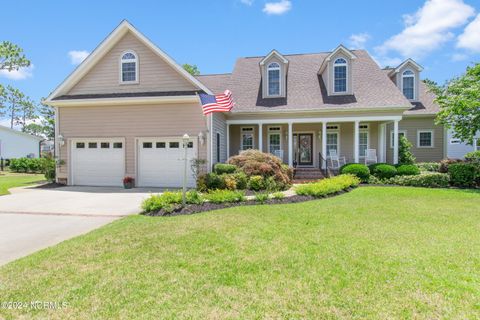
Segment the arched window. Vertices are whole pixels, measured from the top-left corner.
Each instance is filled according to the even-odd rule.
[[[410,70],[407,70],[402,73],[402,91],[406,98],[411,100],[415,99],[415,91],[414,87],[415,81],[415,76],[414,72]]]
[[[347,92],[347,61],[343,58],[339,58],[335,60],[334,65],[334,92],[337,93]]]
[[[281,73],[280,65],[274,62],[269,64],[267,68],[268,80],[267,79],[268,85],[268,95],[271,96],[276,96],[280,95],[280,71]]]
[[[123,53],[121,57],[121,82],[124,83],[134,83],[138,82],[138,61],[137,56],[133,51],[130,51]]]

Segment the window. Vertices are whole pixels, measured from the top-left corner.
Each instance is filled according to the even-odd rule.
[[[269,153],[274,154],[275,156],[275,152],[280,150],[282,149],[281,142],[281,127],[270,127],[268,130],[268,147]]]
[[[347,61],[343,58],[339,58],[335,60],[334,65],[334,92],[337,93],[347,92]]]
[[[113,148],[116,149],[121,149],[123,147],[123,143],[121,142],[117,142],[113,143]]]
[[[85,148],[85,143],[81,142],[77,142],[76,144],[76,148],[78,149],[82,149]]]
[[[169,148],[179,148],[179,142],[170,142],[169,144]]]
[[[339,126],[337,125],[328,125],[327,127],[326,142],[326,148],[327,158],[329,157],[332,151],[336,151],[337,155],[338,155],[340,151],[339,148]]]
[[[97,143],[95,142],[89,142],[88,144],[88,148],[97,148]]]
[[[193,148],[193,142],[191,141],[189,142],[187,142],[187,148]]]
[[[110,143],[108,142],[101,142],[101,148],[104,149],[109,149],[110,147]]]
[[[216,135],[216,160],[217,162],[221,162],[220,155],[221,154],[220,150],[221,148],[220,133],[217,132]]]
[[[254,147],[254,132],[253,127],[243,127],[245,128],[241,128],[241,150],[246,150],[255,148]]]
[[[369,130],[368,125],[359,125],[359,130],[360,128],[359,135],[359,156],[361,157],[365,157],[366,153],[366,151],[369,147]]]
[[[272,63],[268,65],[267,71],[268,75],[267,74],[268,88],[268,95],[271,96],[276,96],[280,95],[280,65],[277,63]]]
[[[460,144],[460,139],[450,139],[450,144],[453,145]]]
[[[393,129],[390,133],[390,148],[392,148],[393,150],[394,144],[394,132]],[[407,135],[405,134],[407,134],[405,130],[399,130],[398,133],[398,138],[400,139],[401,135],[402,136],[406,137]]]
[[[147,149],[152,148],[152,142],[143,142],[143,148]]]
[[[124,83],[134,83],[138,82],[138,62],[136,54],[130,51],[125,53],[121,56],[121,82]]]
[[[164,142],[156,142],[156,148],[166,148],[166,143]]]
[[[402,87],[403,93],[407,99],[412,100],[415,98],[415,91],[414,89],[415,77],[414,73],[410,70],[407,70],[403,72],[402,77]]]
[[[433,130],[419,130],[417,133],[417,147],[421,148],[432,147],[433,147]]]

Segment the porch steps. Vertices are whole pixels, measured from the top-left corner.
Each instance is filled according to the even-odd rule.
[[[294,174],[294,178],[293,176],[294,183],[299,183],[312,182],[321,179],[325,178],[325,177],[322,171],[317,168],[296,168]]]

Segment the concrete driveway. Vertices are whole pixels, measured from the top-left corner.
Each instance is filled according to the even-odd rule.
[[[127,215],[139,213],[141,201],[152,193],[158,193],[162,190],[154,189],[136,189],[126,190],[119,188],[85,187],[64,187],[52,189],[44,189],[36,187],[11,189],[12,195],[0,196],[0,265],[71,238],[88,232],[122,217]]]

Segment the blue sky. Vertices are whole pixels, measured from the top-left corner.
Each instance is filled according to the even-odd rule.
[[[21,46],[33,64],[32,68],[11,74],[0,73],[0,83],[14,85],[36,100],[46,96],[75,68],[76,64],[118,25],[122,19],[127,19],[149,38],[178,62],[196,64],[203,73],[231,73],[236,57],[265,55],[274,48],[285,54],[330,51],[341,43],[351,48],[365,48],[383,65],[394,65],[408,57],[412,57],[425,67],[423,75],[440,83],[463,72],[468,65],[480,61],[480,0],[404,0],[400,1],[370,0],[366,1],[262,0],[168,1],[52,1],[18,1],[2,3],[2,11],[13,14],[3,15],[0,30],[0,41],[9,40]]]

